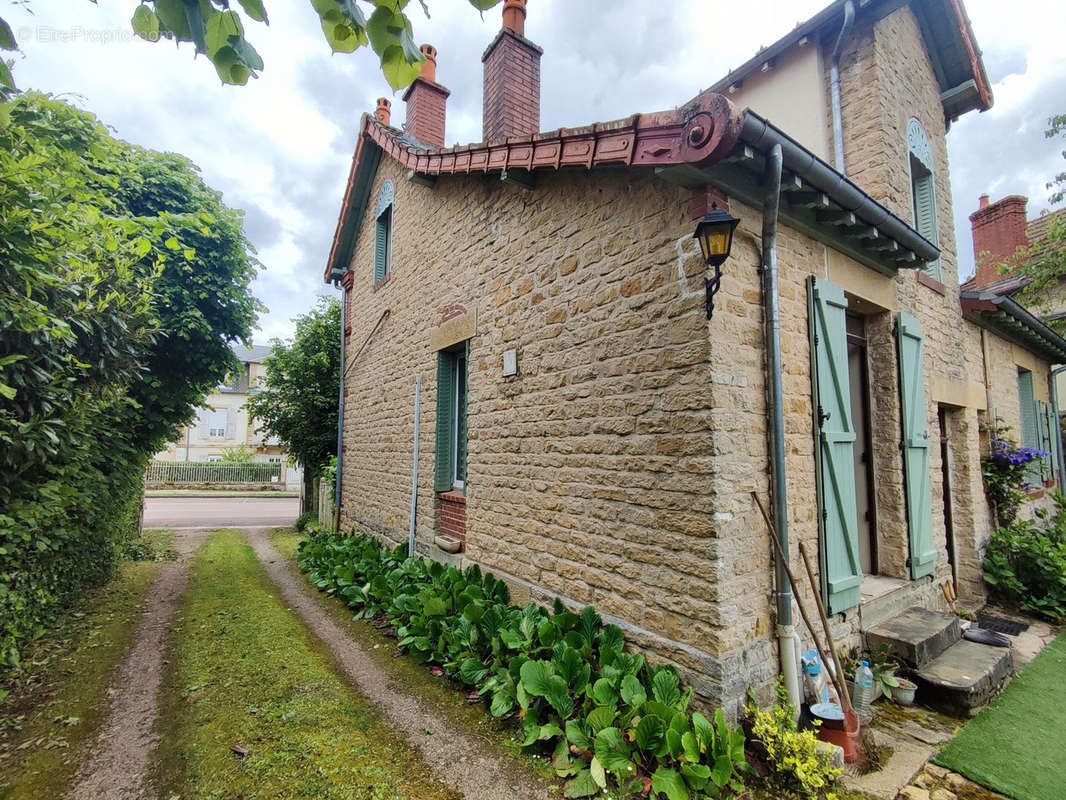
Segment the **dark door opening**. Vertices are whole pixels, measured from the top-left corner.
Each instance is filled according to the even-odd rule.
[[[952,486],[951,479],[954,472],[953,456],[948,433],[947,409],[943,406],[938,406],[938,418],[940,438],[941,454],[943,497],[943,513],[945,525],[946,545],[946,552],[951,570],[953,586],[957,586],[957,572],[952,507]]]
[[[877,574],[877,550],[874,505],[873,501],[874,491],[870,421],[869,378],[864,316],[848,313],[846,317],[851,412],[856,439],[853,450],[856,502],[856,515],[860,565],[864,575]]]

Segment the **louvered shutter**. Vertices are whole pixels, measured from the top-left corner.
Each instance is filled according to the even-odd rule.
[[[1051,463],[1051,453],[1052,451],[1050,430],[1048,404],[1042,401],[1038,401],[1036,405],[1037,407],[1037,420],[1039,431],[1039,449],[1049,455],[1040,460],[1040,471],[1042,480],[1046,480],[1051,476],[1049,470]]]
[[[209,434],[209,426],[212,410],[208,408],[204,408],[199,410],[196,428],[195,437],[200,440],[204,440],[208,438]]]
[[[1018,376],[1019,413],[1021,432],[1021,446],[1031,448],[1039,448],[1039,438],[1037,420],[1037,407],[1034,399],[1033,380],[1032,372],[1022,371]],[[1039,463],[1034,461],[1030,463],[1026,470],[1026,480],[1033,485],[1039,485],[1041,479]]]
[[[852,423],[845,318],[847,304],[842,288],[811,276],[808,287],[816,445],[816,479],[821,535],[820,559],[823,592],[829,613],[837,613],[857,605],[861,598],[862,575],[859,558],[853,449],[856,437]]]
[[[234,440],[236,437],[236,415],[233,409],[225,409],[225,416],[226,421],[225,428],[225,436],[226,440]]]
[[[1049,454],[1047,461],[1049,479],[1057,480],[1058,472],[1058,444],[1061,433],[1057,428],[1055,415],[1052,407],[1047,404],[1043,404],[1046,419],[1048,435],[1047,444],[1047,450]]]
[[[452,438],[454,399],[455,361],[448,353],[438,351],[437,387],[436,446],[434,480],[435,491],[442,492],[450,490],[454,487]]]
[[[930,444],[927,433],[927,413],[923,371],[924,337],[918,319],[908,314],[900,312],[897,325],[902,425],[902,446],[910,551],[910,569],[912,579],[933,573],[937,554],[933,542],[930,473]]]
[[[458,425],[457,446],[458,450],[456,479],[463,481],[465,486],[466,476],[467,452],[467,402],[469,367],[469,341],[467,341],[462,362],[462,373],[458,382],[460,387],[458,407]]]
[[[376,226],[374,280],[375,284],[385,278],[388,270],[388,255],[390,227],[389,223],[390,209],[386,208],[377,219]]]
[[[934,244],[938,244],[938,236],[936,212],[934,182],[931,174],[927,173],[915,179],[913,184],[915,211],[915,222],[918,232],[925,238]],[[923,269],[925,273],[936,280],[940,280],[941,273],[939,260],[927,262]]]

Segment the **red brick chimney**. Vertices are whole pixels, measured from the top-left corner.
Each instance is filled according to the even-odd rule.
[[[976,270],[975,278],[971,281],[975,287],[982,287],[1006,277],[999,272],[999,266],[1005,262],[1011,263],[1018,248],[1028,246],[1026,211],[1027,197],[1012,195],[990,204],[988,195],[981,195],[979,202],[979,209],[970,215]]]
[[[390,120],[391,102],[386,98],[382,97],[377,99],[377,107],[374,113],[374,118],[378,121],[387,126],[390,124]]]
[[[420,49],[425,57],[420,74],[414,81],[404,94],[403,99],[407,104],[406,131],[424,144],[437,147],[445,147],[445,105],[450,91],[435,81],[436,58],[437,52],[433,46],[424,43]]]
[[[539,131],[540,91],[540,60],[543,50],[524,37],[524,23],[526,15],[526,0],[505,0],[502,29],[483,54],[484,74],[483,134],[485,141],[499,140],[511,136],[529,136]]]

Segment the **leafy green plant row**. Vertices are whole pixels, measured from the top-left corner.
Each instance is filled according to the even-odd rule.
[[[743,789],[742,771],[747,771],[742,730],[729,727],[720,708],[712,719],[688,709],[693,690],[681,688],[678,672],[671,666],[651,667],[640,654],[625,653],[622,629],[604,623],[591,605],[574,614],[557,599],[552,610],[533,604],[522,607],[510,605],[507,585],[473,565],[464,571],[433,561],[406,557],[405,546],[390,552],[371,536],[332,535],[301,541],[297,561],[316,587],[343,600],[361,618],[383,615],[394,628],[401,646],[419,663],[439,666],[446,674],[484,698],[496,718],[514,714],[521,721],[522,745],[551,751],[551,761],[558,775],[567,778],[565,797],[587,797],[617,786],[624,794],[644,794],[676,800],[722,796]]]

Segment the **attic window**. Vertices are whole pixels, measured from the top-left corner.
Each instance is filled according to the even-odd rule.
[[[930,144],[923,127],[917,119],[911,118],[908,122],[907,132],[908,164],[910,178],[914,227],[924,238],[935,245],[939,246],[939,240],[933,163]],[[923,269],[924,273],[937,281],[941,281],[941,268],[939,259],[925,263]]]
[[[394,197],[394,187],[391,180],[386,180],[379,191],[376,209],[374,267],[374,282],[375,286],[383,282],[391,273],[392,243],[392,225]]]

